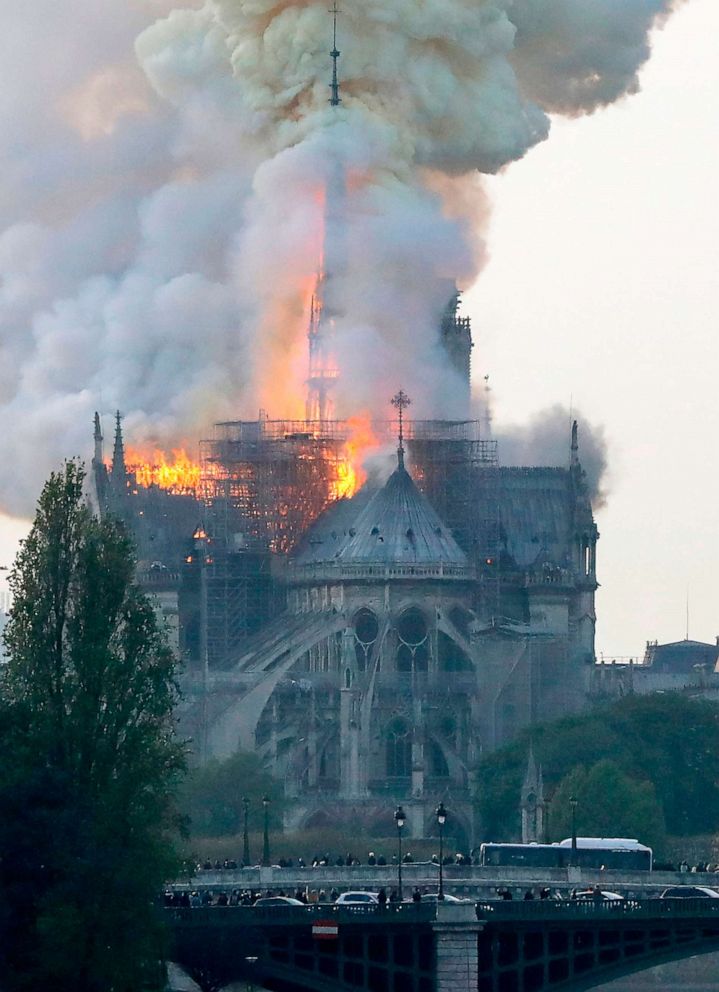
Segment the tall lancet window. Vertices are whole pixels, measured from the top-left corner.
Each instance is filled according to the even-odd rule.
[[[395,719],[390,723],[386,733],[386,775],[391,778],[407,778],[411,776],[412,758],[412,750],[411,731],[406,722],[400,719]]]

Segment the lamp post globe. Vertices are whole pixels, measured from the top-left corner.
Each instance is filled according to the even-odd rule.
[[[263,857],[262,862],[264,867],[269,867],[270,865],[269,825],[269,806],[271,801],[269,797],[264,796],[262,800],[264,815],[263,846]]]
[[[394,818],[398,834],[398,894],[400,903],[403,899],[402,880],[402,830],[406,822],[406,815],[401,805],[398,805],[394,814]]]
[[[440,802],[436,809],[435,813],[439,830],[439,879],[438,900],[443,901],[444,897],[443,870],[443,832],[447,817],[447,811],[442,802]]]

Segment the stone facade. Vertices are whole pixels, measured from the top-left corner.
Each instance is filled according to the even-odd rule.
[[[285,785],[288,828],[357,824],[386,835],[389,807],[401,802],[407,814],[407,837],[436,836],[435,807],[442,800],[452,811],[451,837],[466,847],[479,838],[480,826],[474,819],[477,762],[482,752],[511,740],[518,730],[536,720],[559,716],[584,705],[594,653],[594,601],[597,534],[575,447],[570,469],[499,470],[500,544],[496,560],[479,561],[459,545],[401,463],[383,489],[341,501],[313,526],[284,572],[287,609],[256,638],[228,671],[207,674],[195,707],[190,706],[185,718],[205,721],[194,730],[205,754],[227,758],[237,747],[254,748]]]
[[[201,503],[194,498],[141,487],[126,470],[118,419],[112,470],[104,468],[98,422],[94,471],[98,507],[128,520],[138,542],[140,575],[172,621],[184,660],[182,730],[195,741],[197,759],[227,758],[239,748],[255,750],[284,785],[288,802],[287,827],[360,824],[385,836],[393,805],[404,804],[408,838],[436,835],[435,808],[441,800],[452,812],[447,838],[467,848],[482,834],[474,818],[480,755],[513,739],[522,727],[579,709],[586,703],[594,657],[597,530],[580,461],[575,425],[566,468],[503,468],[481,453],[497,443],[474,440],[465,422],[433,422],[408,442],[408,470],[401,447],[397,468],[383,487],[366,486],[350,499],[338,499],[314,522],[290,556],[223,546],[197,524]],[[225,611],[217,612],[216,586],[247,600],[232,631]]]

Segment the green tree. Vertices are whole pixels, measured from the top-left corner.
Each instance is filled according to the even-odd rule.
[[[194,769],[188,774],[181,796],[181,806],[189,821],[191,834],[200,837],[218,837],[238,834],[243,830],[244,812],[242,797],[248,798],[248,826],[250,831],[261,831],[263,827],[263,812],[262,797],[270,797],[269,824],[273,829],[282,828],[282,792],[280,783],[263,768],[261,760],[255,753],[240,751],[224,761],[212,760],[205,765]]]
[[[43,490],[32,530],[21,549],[9,580],[15,601],[4,638],[10,659],[0,675],[0,741],[4,758],[0,775],[0,848],[3,854],[0,888],[4,988],[12,990],[51,988],[57,992],[135,992],[154,972],[162,953],[160,920],[153,903],[176,864],[173,842],[177,824],[172,792],[183,767],[183,749],[174,736],[173,712],[177,697],[173,657],[150,604],[135,585],[132,545],[119,522],[95,519],[83,502],[83,466],[69,461],[62,472],[52,475]]]
[[[623,773],[611,760],[603,759],[588,769],[578,765],[561,780],[552,798],[550,820],[550,838],[557,841],[571,836],[572,821],[570,798],[576,799],[576,828],[579,836],[627,837],[639,839],[650,846],[660,850],[665,842],[664,816],[653,786],[650,782],[633,779]]]
[[[716,765],[719,754],[719,708],[713,703],[692,699],[679,692],[630,697],[550,723],[534,726],[511,744],[484,757],[478,771],[480,787],[479,808],[486,838],[496,840],[519,836],[519,798],[531,737],[537,761],[542,765],[546,792],[549,797],[565,777],[578,766],[588,769],[607,759],[634,782],[651,784],[660,807],[668,835],[684,836],[715,832],[719,826],[719,786],[716,775]]]

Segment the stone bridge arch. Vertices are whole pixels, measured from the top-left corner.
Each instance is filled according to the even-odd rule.
[[[622,904],[610,903],[509,904],[498,901],[468,905],[406,903],[393,907],[359,909],[323,905],[261,911],[239,907],[167,910],[173,941],[172,957],[208,992],[216,992],[232,982],[242,980],[279,992],[579,992],[657,965],[719,950],[719,913],[710,906],[673,906],[660,899]],[[334,940],[319,940],[313,935],[312,924],[322,920],[338,927]]]

